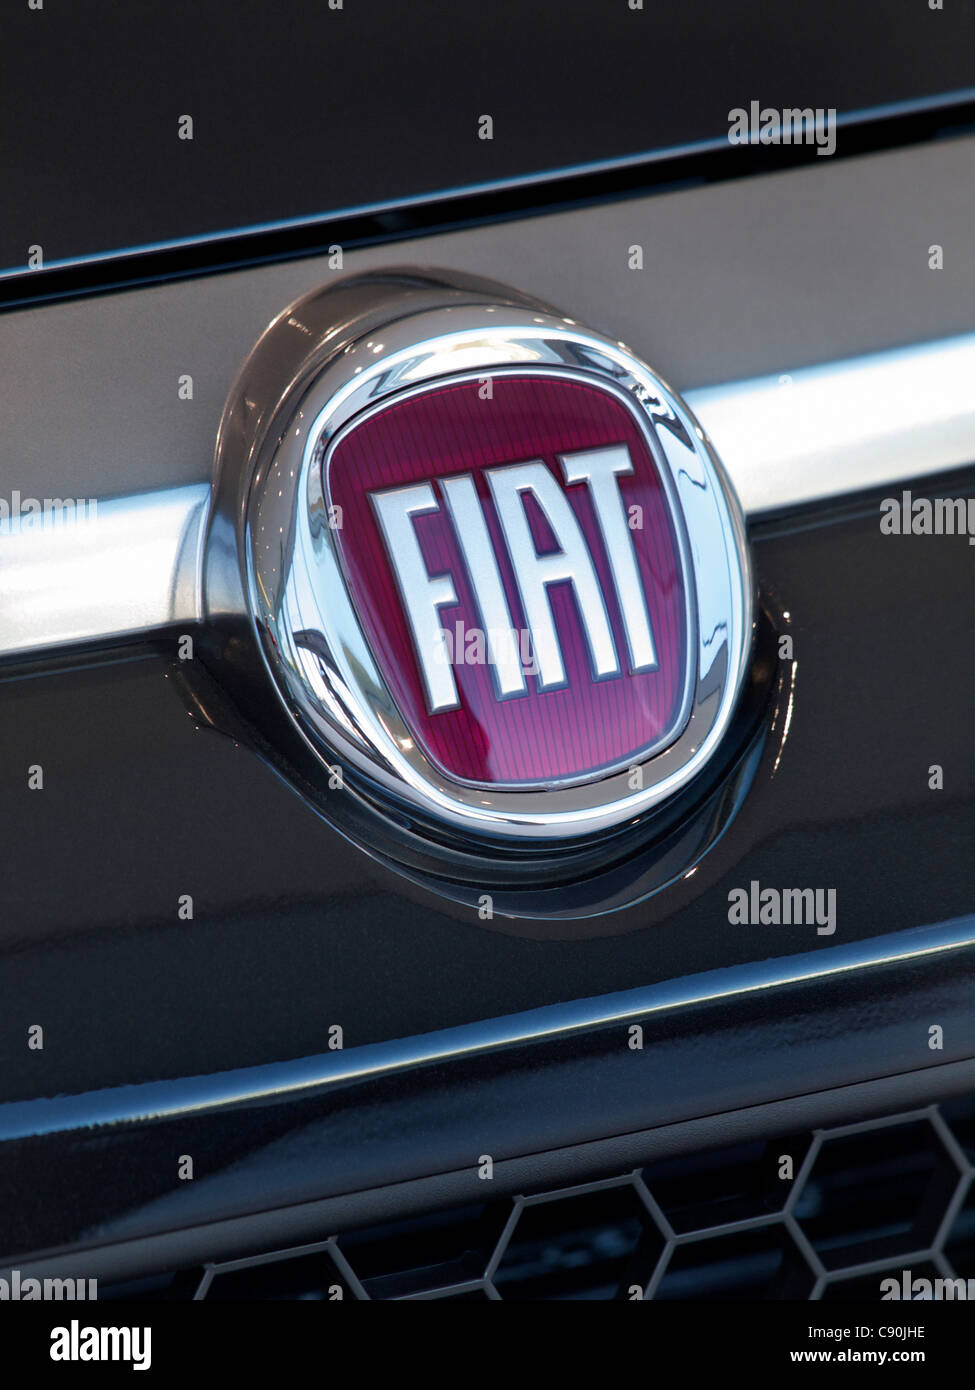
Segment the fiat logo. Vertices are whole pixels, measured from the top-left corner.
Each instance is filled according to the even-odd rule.
[[[506,287],[423,271],[350,278],[293,304],[266,330],[225,411],[218,447],[218,503],[208,547],[207,592],[210,609],[244,610],[254,644],[314,776],[377,810],[406,816],[411,835],[523,854],[534,840],[550,854],[637,822],[685,788],[713,756],[733,716],[749,661],[753,601],[747,548],[739,506],[709,442],[681,399],[627,348]]]

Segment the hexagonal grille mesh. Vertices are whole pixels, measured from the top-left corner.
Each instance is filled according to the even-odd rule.
[[[334,1235],[324,1241],[101,1289],[102,1298],[289,1299],[443,1299],[506,1300],[880,1298],[880,1279],[908,1268],[915,1278],[975,1278],[975,1096],[903,1115],[669,1159],[589,1183],[484,1202]]]

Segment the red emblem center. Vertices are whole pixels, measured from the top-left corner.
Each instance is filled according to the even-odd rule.
[[[512,372],[421,389],[353,424],[327,456],[325,490],[339,520],[339,549],[360,621],[405,723],[426,755],[452,778],[499,787],[582,779],[626,764],[673,741],[686,721],[689,635],[678,535],[667,492],[638,420],[614,391],[554,374]]]

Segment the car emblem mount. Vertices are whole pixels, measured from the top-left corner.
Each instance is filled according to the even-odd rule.
[[[590,883],[587,901],[602,901],[601,875],[652,842],[661,846],[656,878],[641,855],[641,894],[669,879],[716,836],[716,804],[728,805],[729,748],[740,761],[743,693],[750,684],[754,602],[744,520],[710,442],[677,394],[621,344],[508,287],[452,273],[401,270],[351,277],[298,299],[265,330],[231,390],[218,434],[215,480],[203,559],[204,657],[260,751],[325,817],[373,854],[463,900],[480,886],[540,890]],[[688,835],[678,824],[714,785],[722,775],[701,826]],[[607,898],[633,897],[615,881]]]

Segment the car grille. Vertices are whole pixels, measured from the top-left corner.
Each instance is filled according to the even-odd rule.
[[[611,1299],[878,1299],[881,1278],[908,1268],[914,1278],[975,1278],[975,1100],[974,1096],[893,1117],[680,1156],[586,1183],[426,1213],[408,1219],[340,1232],[323,1241],[101,1287],[100,1298],[241,1300],[438,1299],[510,1300]]]

